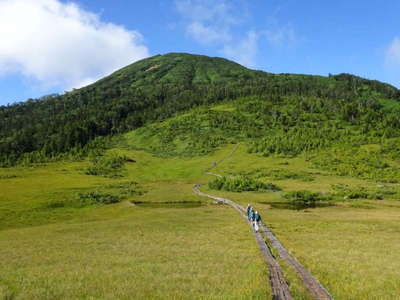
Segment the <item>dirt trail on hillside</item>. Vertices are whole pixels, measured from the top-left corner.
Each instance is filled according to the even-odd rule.
[[[333,298],[325,288],[320,284],[318,280],[313,277],[310,272],[299,263],[285,248],[266,225],[260,222],[260,232],[255,232],[251,223],[248,221],[245,208],[230,200],[216,196],[206,194],[200,191],[201,184],[197,184],[192,187],[195,193],[200,196],[209,198],[221,203],[230,205],[237,210],[250,226],[261,251],[262,255],[268,266],[270,274],[270,282],[272,290],[273,299],[292,299],[287,283],[284,278],[283,273],[279,264],[274,257],[261,234],[262,232],[271,245],[277,250],[281,259],[283,260],[293,268],[309,291],[314,298],[324,300]],[[208,168],[205,173],[213,176],[222,177],[222,175],[209,172],[219,164],[234,154],[239,146],[239,144],[237,144],[230,154],[219,161],[214,163],[212,167]]]

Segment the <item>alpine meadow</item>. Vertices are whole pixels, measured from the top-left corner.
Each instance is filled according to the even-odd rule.
[[[326,76],[269,73],[250,69],[227,59],[182,53],[169,53],[137,61],[86,87],[0,107],[0,299],[399,299],[400,291],[400,111],[400,90],[389,84],[344,73]],[[245,208],[248,204],[262,217],[256,227],[247,219]]]

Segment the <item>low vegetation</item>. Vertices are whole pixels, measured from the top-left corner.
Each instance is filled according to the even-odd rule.
[[[114,178],[121,177],[123,176],[122,172],[123,172],[124,165],[128,158],[123,156],[115,156],[117,155],[105,156],[97,155],[90,160],[90,166],[86,169],[85,173],[89,175],[93,175]]]
[[[4,179],[8,179],[17,178],[18,176],[19,175],[11,174],[3,174],[5,175],[0,175],[0,180]]]
[[[297,204],[301,205],[305,207],[311,207],[315,206],[317,202],[327,201],[332,200],[332,196],[320,193],[308,191],[309,190],[300,190],[298,191],[291,191],[285,194],[284,197],[287,200],[293,203],[293,204]]]
[[[389,152],[389,150],[382,150],[382,148],[378,146],[379,147],[361,148],[334,148],[316,155],[312,160],[316,167],[330,171],[341,176],[349,176],[366,179],[370,179],[384,183],[395,183],[399,182],[400,176],[400,169],[395,161],[391,158],[396,155],[396,152]]]
[[[305,182],[314,180],[313,176],[303,171],[294,171],[286,169],[278,168],[271,169],[265,168],[256,168],[250,170],[244,171],[239,174],[230,174],[233,175],[243,175],[252,177],[256,179],[263,178],[269,178],[273,180],[287,180],[289,179],[305,181]]]
[[[234,192],[260,191],[279,191],[280,189],[279,187],[271,183],[265,183],[261,181],[255,180],[249,177],[245,176],[239,176],[235,177],[218,177],[208,183],[209,188],[217,190],[224,190]]]
[[[120,202],[123,198],[120,196],[115,194],[98,192],[92,191],[94,192],[83,193],[79,193],[77,196],[65,201],[54,201],[47,203],[46,207],[51,209],[62,208],[70,207],[79,208],[95,205],[103,205],[112,204]]]
[[[335,195],[345,200],[360,199],[383,200],[386,198],[393,198],[397,199],[398,195],[398,191],[392,187],[383,185],[379,185],[374,188],[370,187],[360,186],[351,187],[347,185],[343,184],[337,184],[332,187],[335,191]]]

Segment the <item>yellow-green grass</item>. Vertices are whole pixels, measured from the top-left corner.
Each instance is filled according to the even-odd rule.
[[[35,168],[0,169],[0,175],[14,175],[0,181],[0,298],[37,299],[140,299],[165,298],[188,299],[198,298],[231,299],[253,298],[258,299],[269,297],[268,272],[250,230],[235,211],[226,206],[216,205],[193,194],[191,190],[193,183],[204,180],[206,176],[201,171],[202,166],[212,162],[213,156],[195,159],[160,159],[139,151],[128,152],[138,162],[127,164],[124,178],[114,179],[85,175],[84,171],[88,163],[55,163]],[[70,207],[49,209],[46,205],[55,201],[67,201],[78,192],[95,190],[112,191],[107,185],[135,179],[148,192],[142,196],[132,196],[122,203],[97,207],[74,208]],[[203,201],[204,205],[194,208],[146,208],[129,204],[133,200],[157,202]],[[225,148],[220,154],[230,150]]]
[[[374,209],[368,209],[350,208],[342,206],[310,210],[306,212],[299,212],[258,207],[264,215],[264,219],[287,248],[324,284],[337,299],[396,299],[400,293],[400,245],[397,238],[400,231],[399,221],[400,217],[400,209],[381,205]]]
[[[263,266],[257,249],[248,229],[239,222],[235,212],[224,206],[208,206],[190,209],[152,209],[132,207],[125,204],[113,208],[101,209],[85,220],[4,231],[0,233],[1,283],[3,293],[14,294],[21,299],[33,299],[116,298],[120,299],[177,298],[193,299],[197,297],[218,298],[264,298],[269,289],[266,283],[267,271]]]
[[[189,158],[157,158],[146,152],[121,149],[111,150],[135,159],[137,163],[127,163],[124,177],[114,179],[85,175],[84,171],[89,162],[67,163],[54,163],[34,168],[0,169],[0,298],[13,297],[25,299],[90,298],[230,298],[268,298],[270,294],[267,271],[253,237],[247,226],[231,208],[214,204],[193,194],[192,187],[194,183],[206,183],[213,178],[203,171],[230,153],[235,145],[229,145],[208,156]],[[284,191],[275,193],[237,193],[209,190],[206,184],[201,190],[229,198],[242,204],[251,203],[261,212],[264,220],[293,255],[320,280],[337,299],[394,299],[399,294],[400,262],[399,245],[396,241],[399,232],[400,202],[392,200],[356,200],[340,203],[330,207],[296,211],[273,209],[263,202],[282,201],[282,194],[287,191],[304,189],[322,192],[332,192],[332,184],[342,183],[352,186],[371,186],[377,183],[346,177],[334,176],[316,169],[302,157],[293,159],[271,157],[267,158],[247,153],[245,144],[240,146],[233,156],[211,171],[222,174],[235,173],[257,168],[278,169],[310,173],[314,181],[261,179],[279,185]],[[55,201],[66,201],[80,192],[94,191],[119,192],[108,185],[132,180],[138,182],[147,194],[131,196],[120,204],[79,208],[69,207],[50,209],[46,205]],[[204,205],[194,208],[147,208],[131,205],[129,201],[158,202],[175,202],[202,201]],[[309,295],[291,268],[280,261],[295,299],[308,299]]]
[[[369,187],[377,186],[376,182],[329,175],[324,172],[316,172],[308,162],[301,158],[292,159],[276,158],[267,158],[246,154],[243,147],[228,161],[213,171],[221,174],[255,168],[283,168],[295,171],[303,171],[314,173],[315,181],[305,182],[297,180],[270,180],[283,188],[283,192],[273,193],[258,193],[254,192],[240,193],[207,190],[211,193],[223,196],[243,204],[250,203],[261,212],[264,222],[268,225],[287,248],[328,289],[336,299],[397,299],[400,294],[400,244],[397,239],[400,232],[400,203],[397,199],[385,200],[352,200],[336,203],[331,207],[308,209],[297,211],[273,208],[264,202],[282,201],[282,195],[285,191],[306,189],[311,191],[332,192],[332,184],[346,184],[350,186],[362,186]],[[308,297],[307,293],[299,284],[289,266],[280,261],[285,273],[286,278],[292,283],[292,292],[300,299]],[[390,185],[398,189],[399,185]],[[289,164],[282,164],[283,160]]]

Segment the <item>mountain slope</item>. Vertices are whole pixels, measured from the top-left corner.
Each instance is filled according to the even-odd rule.
[[[154,121],[161,120],[193,107],[211,104],[246,96],[256,96],[262,99],[278,101],[280,97],[291,95],[299,98],[342,99],[344,103],[359,100],[394,99],[398,101],[400,94],[397,89],[389,85],[345,74],[330,77],[284,74],[274,74],[251,70],[225,59],[187,54],[172,53],[152,57],[135,63],[122,69],[87,87],[58,96],[54,96],[0,108],[0,163],[5,166],[14,164],[20,161],[40,161],[66,153],[73,155],[85,155],[90,147],[90,143],[98,137],[118,134],[137,128]],[[99,142],[93,147],[99,147]]]

